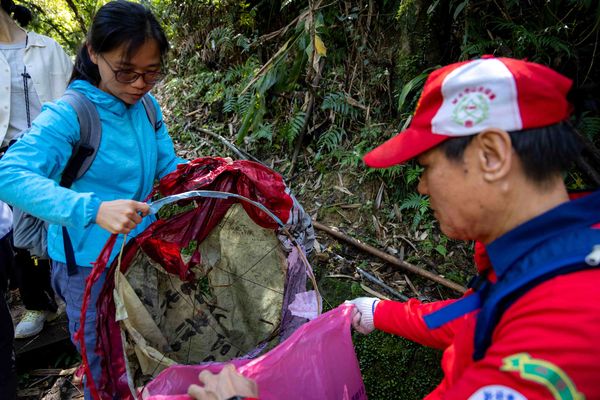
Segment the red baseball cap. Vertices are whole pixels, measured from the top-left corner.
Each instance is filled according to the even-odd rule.
[[[480,132],[487,128],[498,128],[509,132],[552,125],[567,119],[572,108],[567,99],[567,95],[572,85],[572,80],[543,65],[521,60],[485,56],[479,59],[452,64],[438,69],[431,73],[426,82],[409,127],[365,155],[363,159],[368,166],[376,168],[384,168],[403,163],[438,145],[449,138],[472,135]]]

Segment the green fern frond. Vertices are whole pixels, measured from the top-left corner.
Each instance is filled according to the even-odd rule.
[[[416,229],[421,222],[423,220],[429,209],[429,197],[413,192],[407,196],[405,200],[401,202],[400,206],[400,210],[412,210],[414,213],[411,226],[412,229]]]
[[[341,144],[346,134],[345,130],[341,127],[333,126],[319,138],[317,145],[320,153],[324,150],[331,152],[338,148]]]
[[[232,28],[228,26],[219,26],[214,29],[209,33],[208,37],[209,45],[213,51],[229,52],[233,50],[234,45],[233,40],[234,34],[235,34]]]
[[[237,100],[236,96],[234,92],[230,90],[229,90],[225,92],[225,99],[223,105],[223,112],[226,113],[230,113],[234,112],[236,106]]]
[[[250,92],[247,92],[237,97],[237,101],[235,107],[235,112],[239,114],[246,114],[249,108],[253,105],[253,101],[254,93]]]
[[[306,117],[306,113],[300,110],[299,110],[294,113],[290,119],[285,125],[282,131],[282,136],[288,146],[292,145],[298,136],[304,124]]]
[[[235,45],[240,48],[244,51],[249,51],[250,49],[250,42],[248,38],[241,34],[237,34],[235,38]]]
[[[600,136],[600,117],[591,116],[589,112],[583,113],[577,126],[580,131],[592,141],[597,141]]]
[[[406,185],[410,185],[414,182],[418,181],[421,175],[424,170],[424,168],[418,165],[414,165],[416,166],[411,166],[407,169],[406,174]]]
[[[425,210],[429,207],[429,200],[427,196],[422,195],[418,193],[410,193],[404,201],[401,202],[400,207],[401,210],[408,209],[413,209],[418,211]]]
[[[273,135],[273,128],[272,124],[260,124],[259,126],[252,135],[251,134],[252,139],[257,141],[262,139],[266,140],[270,143],[272,143]]]
[[[323,102],[321,108],[323,110],[333,110],[337,114],[343,117],[348,117],[355,118],[358,114],[358,110],[354,107],[348,103],[346,94],[341,92],[335,92],[333,93],[329,93],[324,97]]]

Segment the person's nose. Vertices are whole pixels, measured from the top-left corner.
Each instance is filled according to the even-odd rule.
[[[132,86],[137,89],[141,90],[145,88],[147,85],[145,81],[144,80],[142,75],[140,75],[135,81],[131,83],[131,87]]]

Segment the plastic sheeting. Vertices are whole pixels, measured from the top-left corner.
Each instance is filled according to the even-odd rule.
[[[266,354],[253,360],[234,360],[233,363],[241,374],[257,382],[260,400],[362,400],[367,398],[358,363],[352,343],[350,330],[352,307],[343,305],[302,326],[285,341]],[[195,366],[176,365],[165,370],[144,389],[141,397],[146,400],[190,400],[186,393],[189,385],[198,383],[198,373],[206,368],[214,373],[220,371],[224,364],[213,363]]]

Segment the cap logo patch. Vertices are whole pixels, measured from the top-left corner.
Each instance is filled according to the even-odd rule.
[[[454,122],[467,128],[470,128],[480,123],[488,118],[490,105],[492,101],[496,98],[496,94],[491,89],[480,86],[481,87],[465,88],[450,102],[454,105],[451,117]]]

